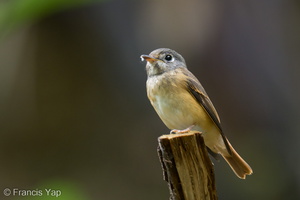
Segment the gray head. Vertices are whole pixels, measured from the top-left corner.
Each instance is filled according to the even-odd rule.
[[[160,48],[153,51],[148,55],[141,55],[142,62],[144,60],[148,61],[146,67],[147,75],[150,76],[158,75],[171,70],[182,67],[186,68],[186,64],[184,59],[180,54],[173,50],[166,48]]]

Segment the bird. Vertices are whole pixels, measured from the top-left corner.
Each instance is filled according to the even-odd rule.
[[[236,175],[241,179],[245,179],[247,175],[251,175],[253,172],[251,168],[247,163],[236,151],[232,146],[223,131],[218,113],[200,82],[187,68],[185,60],[180,54],[173,50],[168,48],[160,48],[153,51],[148,55],[140,55],[142,61],[147,61],[146,68],[147,75],[146,88],[148,98],[160,118],[163,122],[171,131],[170,133],[178,134],[193,131],[199,131],[204,139],[205,144],[212,156],[221,155],[229,165]]]

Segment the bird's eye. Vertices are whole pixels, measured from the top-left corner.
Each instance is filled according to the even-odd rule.
[[[168,55],[165,56],[165,59],[166,61],[170,61],[174,58],[172,56],[168,54]]]

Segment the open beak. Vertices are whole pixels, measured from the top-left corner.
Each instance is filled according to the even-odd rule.
[[[160,59],[157,59],[148,55],[141,55],[140,57],[143,62],[145,60],[151,63]]]

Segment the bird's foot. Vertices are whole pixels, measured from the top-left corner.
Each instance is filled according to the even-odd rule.
[[[170,133],[171,134],[182,134],[190,132],[191,130],[194,126],[193,124],[192,126],[191,126],[187,128],[182,130],[176,129],[171,130]]]

